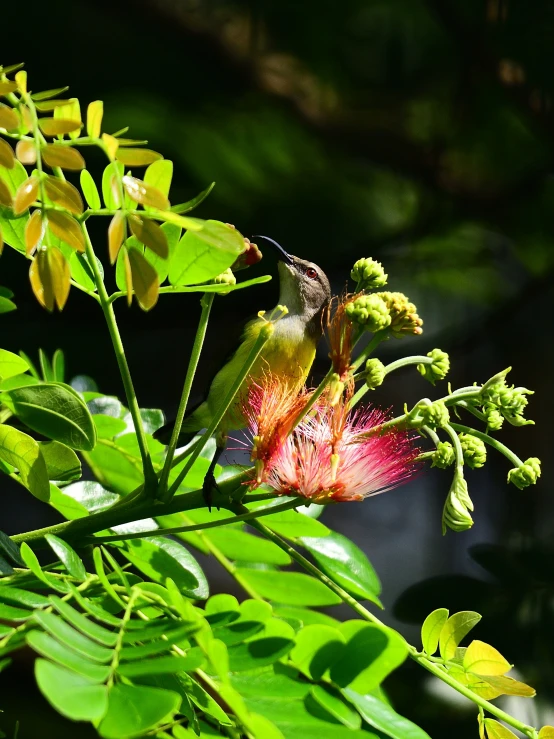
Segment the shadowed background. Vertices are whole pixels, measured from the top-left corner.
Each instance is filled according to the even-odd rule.
[[[335,293],[343,291],[353,261],[367,255],[383,261],[391,289],[408,293],[425,322],[422,338],[388,342],[377,354],[385,361],[440,346],[451,354],[453,387],[479,381],[512,364],[511,382],[537,390],[527,413],[537,426],[503,429],[500,437],[524,459],[538,455],[545,463],[540,485],[522,492],[505,484],[508,462],[491,454],[485,469],[467,475],[476,509],[472,531],[440,537],[440,516],[451,473],[432,470],[397,491],[357,504],[333,507],[322,519],[349,536],[366,551],[384,582],[385,620],[415,641],[418,623],[435,607],[479,610],[484,617],[474,636],[492,641],[543,695],[534,708],[521,700],[509,710],[533,722],[532,710],[549,711],[546,701],[554,689],[552,513],[548,384],[554,367],[551,334],[554,214],[552,78],[554,11],[546,0],[528,3],[491,0],[348,0],[338,3],[245,0],[53,1],[2,8],[2,64],[25,61],[34,91],[68,84],[83,106],[95,99],[105,100],[104,131],[114,131],[130,123],[130,133],[175,162],[172,202],[187,201],[215,180],[215,190],[193,215],[231,222],[246,236],[260,232],[277,239],[290,252],[317,262],[328,273]],[[1,348],[27,351],[64,349],[69,374],[93,375],[103,393],[123,394],[109,338],[97,305],[74,289],[63,315],[47,315],[31,296],[25,261],[8,247],[0,262],[0,283],[14,290],[19,311],[0,318]],[[199,311],[197,296],[164,296],[150,315],[118,303],[117,313],[140,404],[174,414]],[[476,735],[475,711],[436,693],[421,669],[408,664],[385,683],[398,709],[437,738]],[[15,719],[21,719],[20,737],[73,737],[77,726],[54,716],[32,686],[30,656],[23,654],[1,680],[0,726],[11,738]],[[193,393],[198,399],[218,365],[236,343],[245,319],[276,302],[276,281],[217,300]],[[3,488],[1,530],[11,533],[55,522],[56,514],[16,488]],[[397,372],[370,399],[386,407],[443,395],[410,368]],[[214,592],[233,587],[216,568],[208,564]],[[247,275],[276,274],[275,260],[269,255]],[[97,225],[92,234],[98,255],[107,256],[106,234]],[[316,382],[328,368],[324,342],[313,371]],[[94,175],[105,165],[101,154],[87,150],[87,162]],[[82,736],[94,736],[89,727],[77,727]]]

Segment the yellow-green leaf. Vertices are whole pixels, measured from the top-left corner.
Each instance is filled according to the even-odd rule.
[[[433,655],[436,651],[438,647],[439,639],[442,629],[448,619],[449,611],[445,608],[440,608],[435,610],[427,616],[422,626],[421,633],[422,642],[424,651],[429,655]]]
[[[470,644],[465,653],[463,661],[463,666],[467,670],[480,675],[503,675],[512,668],[507,661],[495,648],[479,640],[474,640]]]
[[[69,294],[71,285],[70,280],[70,269],[69,264],[62,252],[56,247],[48,247],[48,257],[52,282],[52,287],[54,298],[59,310],[63,310]]]
[[[37,198],[39,187],[39,181],[37,177],[31,176],[20,185],[15,195],[14,202],[14,212],[17,214],[24,212]]]
[[[18,128],[19,124],[19,118],[15,111],[10,107],[0,102],[0,128],[6,129],[8,131]]]
[[[542,727],[539,733],[539,739],[554,739],[554,727],[549,726],[545,726],[543,727]]]
[[[49,500],[50,489],[46,465],[37,442],[28,435],[9,425],[0,425],[0,458],[17,469],[24,485],[36,498],[45,502]]]
[[[71,216],[62,212],[53,210],[49,212],[49,222],[50,228],[54,234],[72,248],[81,253],[85,253],[85,239],[80,224]]]
[[[91,175],[87,170],[82,170],[80,177],[80,182],[82,190],[88,205],[93,210],[97,210],[101,208],[101,203],[98,189]]]
[[[37,159],[37,153],[34,141],[26,140],[20,140],[16,145],[16,154],[17,158],[22,164],[31,165],[35,164]]]
[[[488,739],[517,739],[515,734],[496,720],[486,718],[484,722],[485,727]]]
[[[149,185],[159,190],[164,196],[168,197],[170,189],[173,173],[173,163],[171,160],[163,159],[159,159],[148,166],[144,176],[144,182]]]
[[[40,102],[35,102],[35,106],[38,111],[43,112],[50,112],[60,107],[67,105],[69,101],[66,99],[53,99],[48,101]]]
[[[61,94],[65,93],[69,88],[68,86],[52,89],[31,94],[31,98],[35,101],[41,101],[56,97]]]
[[[49,136],[63,135],[81,129],[81,123],[77,120],[71,120],[59,118],[41,118],[39,121],[39,125],[44,135]],[[55,112],[60,109],[58,107]]]
[[[4,242],[3,235],[1,229],[0,230],[0,256],[2,255],[4,246]],[[6,311],[0,310],[0,312],[8,312]],[[0,304],[0,308],[2,307]],[[2,302],[1,300],[0,303]]]
[[[169,256],[169,251],[167,238],[163,230],[154,222],[146,218],[130,214],[128,218],[129,225],[132,232],[137,239],[161,258],[165,259]]]
[[[70,98],[65,105],[59,106],[54,109],[54,119],[79,122],[79,128],[67,132],[72,139],[77,138],[80,134],[80,129],[82,126],[82,122],[79,99],[75,98]]]
[[[129,307],[131,306],[133,293],[133,279],[131,266],[129,257],[127,249],[123,250],[123,255],[124,273],[126,290],[127,298],[127,303]]]
[[[110,262],[114,264],[117,258],[120,249],[125,237],[125,218],[121,210],[116,212],[111,221],[108,230],[108,241]]]
[[[30,266],[29,275],[31,286],[34,294],[40,304],[50,312],[54,310],[54,296],[50,271],[50,267],[46,248],[42,247],[37,253]]]
[[[104,133],[102,136],[102,140],[104,143],[106,152],[111,162],[115,159],[119,144],[118,140],[114,137],[108,134]]]
[[[11,193],[8,187],[4,181],[0,177],[0,205],[7,207],[12,207],[13,203]]]
[[[8,80],[4,81],[0,81],[0,96],[4,96],[17,90],[18,87],[16,82]]]
[[[84,159],[78,150],[70,147],[58,144],[48,144],[42,150],[42,157],[45,163],[51,167],[58,167],[72,171],[79,171],[85,168],[86,164]]]
[[[15,78],[15,82],[17,83],[19,91],[23,94],[27,94],[27,73],[25,70],[21,70],[16,73]]]
[[[446,660],[452,659],[455,655],[456,649],[461,641],[466,635],[481,619],[481,615],[475,612],[469,611],[462,611],[450,617],[443,627],[440,634],[439,645],[441,657]]]
[[[505,676],[475,675],[474,673],[466,673],[469,675],[474,674],[474,677],[485,683],[498,692],[498,695],[511,695],[523,697],[534,697],[536,693],[535,689],[524,683],[509,677]]]
[[[46,193],[53,202],[74,214],[79,215],[83,214],[83,202],[79,191],[69,182],[55,177],[47,176],[45,183]]]
[[[32,254],[36,248],[40,246],[46,230],[47,221],[42,216],[42,212],[40,209],[36,209],[32,214],[26,224],[24,234],[26,253],[28,255]]]
[[[163,211],[169,209],[169,202],[166,196],[157,189],[136,178],[127,175],[122,178],[123,185],[127,193],[132,200],[146,206],[151,206]]]
[[[12,169],[15,164],[15,159],[13,150],[9,144],[5,140],[0,138],[0,165],[8,169]]]
[[[120,147],[117,152],[117,159],[127,166],[146,166],[157,160],[163,159],[162,155],[152,150],[136,148],[128,148]]]
[[[133,289],[140,307],[147,312],[154,307],[157,302],[159,293],[159,280],[156,270],[152,267],[139,250],[133,248],[129,250],[129,258],[131,269]]]
[[[95,101],[90,103],[87,109],[87,134],[92,138],[99,138],[101,133],[101,127],[103,115],[103,101]]]

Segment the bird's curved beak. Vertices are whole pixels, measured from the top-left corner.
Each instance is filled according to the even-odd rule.
[[[294,263],[292,256],[285,251],[282,246],[275,241],[269,237],[261,235],[256,235],[251,238],[254,239],[262,239],[268,242],[276,253],[278,259],[292,266]]]

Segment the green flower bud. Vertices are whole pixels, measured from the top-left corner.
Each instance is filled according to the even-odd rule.
[[[443,442],[438,442],[436,450],[431,458],[432,460],[432,467],[436,467],[442,469],[444,469],[453,464],[455,460],[455,453],[452,444],[447,441]]]
[[[508,482],[512,483],[521,490],[531,485],[536,483],[541,474],[541,461],[537,458],[529,458],[519,467],[514,468],[509,471],[507,476]]]
[[[449,411],[443,401],[436,401],[432,403],[428,403],[420,402],[416,407],[418,412],[414,415],[413,424],[417,427],[425,425],[433,429],[445,427],[449,422]]]
[[[374,390],[382,384],[386,375],[385,366],[378,358],[371,358],[366,361],[365,378],[366,384],[370,390]]]
[[[520,387],[508,386],[505,381],[506,376],[510,369],[510,367],[491,378],[483,387],[481,393],[484,403],[483,403],[485,415],[487,415],[486,408],[491,408],[495,409],[511,424],[515,426],[520,426],[533,424],[533,421],[525,419],[523,414],[528,403],[527,395],[533,394],[533,391]],[[488,427],[493,428],[490,423]]]
[[[401,338],[405,335],[413,334],[417,335],[422,333],[422,328],[423,320],[418,316],[416,306],[410,302],[405,294],[397,292],[382,292],[377,294],[385,303],[389,311],[391,320],[390,327],[392,335],[396,338]]]
[[[493,431],[500,430],[504,422],[504,417],[492,403],[488,403],[484,405],[482,409],[487,421],[487,429]]]
[[[351,272],[351,279],[356,282],[359,290],[369,290],[379,288],[386,285],[388,276],[384,271],[381,263],[371,258],[362,258],[355,263]]]
[[[442,533],[445,534],[448,528],[458,532],[467,530],[473,526],[473,520],[469,512],[473,508],[473,504],[469,496],[467,483],[459,469],[457,469],[443,509],[442,526]]]
[[[236,278],[231,269],[229,268],[225,270],[225,271],[213,278],[213,284],[230,285],[236,285]]]
[[[444,379],[450,369],[449,355],[445,352],[437,348],[427,353],[427,356],[433,360],[432,363],[418,364],[417,368],[422,376],[434,385],[436,381]]]
[[[388,327],[392,321],[386,304],[380,297],[375,294],[360,296],[346,305],[345,311],[350,320],[361,325],[367,330],[373,333]]]
[[[463,452],[464,462],[472,469],[476,469],[484,466],[487,456],[486,444],[479,438],[471,434],[460,433],[459,438]]]

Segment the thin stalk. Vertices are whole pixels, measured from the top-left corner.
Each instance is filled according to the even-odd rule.
[[[93,273],[98,292],[98,298],[107,324],[123,384],[127,402],[132,418],[142,461],[145,479],[145,491],[151,495],[155,492],[157,484],[156,476],[147,444],[146,436],[133,383],[116,320],[115,314],[102,278],[96,259],[93,247],[85,223],[80,224],[85,237],[86,254]]]
[[[412,355],[414,356],[405,357],[397,360],[385,366],[385,374],[388,374],[400,368],[411,365],[416,364],[432,364],[434,360],[429,357],[421,355]]]
[[[383,329],[383,330],[376,332],[370,341],[352,365],[352,369],[355,371],[367,360],[375,348],[383,341],[388,338],[388,329]]]
[[[158,497],[166,501],[167,484],[185,414],[205,337],[210,313],[215,295],[203,295],[201,302],[201,314],[191,353],[175,422],[167,450],[163,469],[160,477],[158,489]]]
[[[210,424],[202,436],[187,462],[170,488],[167,493],[167,499],[170,500],[178,489],[181,484],[199,456],[202,450],[219,425],[239,391],[243,383],[260,354],[264,346],[270,337],[271,332],[265,331],[263,327],[250,351],[248,356],[243,366]]]
[[[309,412],[315,404],[324,391],[333,373],[332,367],[327,373],[304,407],[299,413],[295,419],[293,424],[291,430],[297,426]]]
[[[513,463],[515,467],[519,467],[523,465],[523,461],[510,449],[496,439],[487,434],[461,424],[455,423],[450,424],[455,431],[465,433],[472,434],[505,456],[509,461]]]

